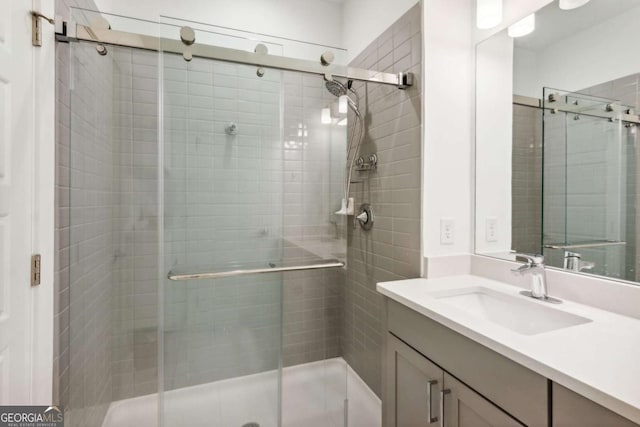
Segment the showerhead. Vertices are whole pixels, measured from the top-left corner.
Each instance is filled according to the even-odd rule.
[[[348,92],[350,91],[356,95],[356,99],[358,99],[357,93],[351,88],[352,81],[350,79],[346,85],[337,80],[331,79],[325,77],[325,86],[328,91],[333,95],[337,97],[347,96],[347,100],[348,104],[359,118],[360,116],[360,112],[357,103],[353,101],[349,95],[348,97]]]
[[[337,97],[348,94],[347,93],[347,88],[340,82],[336,80],[326,80],[325,83],[326,89],[333,95]]]

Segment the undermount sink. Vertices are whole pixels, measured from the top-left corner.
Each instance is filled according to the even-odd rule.
[[[592,320],[577,315],[546,306],[544,302],[539,302],[518,294],[512,295],[497,291],[484,287],[471,287],[444,291],[434,292],[431,296],[468,313],[524,335],[533,335],[587,323]]]

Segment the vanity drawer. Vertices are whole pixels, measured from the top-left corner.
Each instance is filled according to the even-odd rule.
[[[387,300],[388,330],[468,386],[528,426],[539,427],[548,426],[548,379],[467,338],[407,307],[388,299]]]

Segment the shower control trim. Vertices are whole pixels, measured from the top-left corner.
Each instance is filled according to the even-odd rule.
[[[370,154],[367,160],[365,160],[364,156],[359,157],[356,162],[356,171],[369,171],[377,169],[377,165],[378,159],[376,154]]]
[[[358,222],[363,230],[368,231],[372,229],[374,224],[374,214],[373,209],[370,204],[366,203],[362,203],[364,204],[360,205],[359,211],[355,218]]]

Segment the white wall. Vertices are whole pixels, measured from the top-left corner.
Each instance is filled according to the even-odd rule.
[[[95,0],[100,11],[156,21],[161,15],[231,28],[338,47],[342,46],[342,5],[336,2],[319,0],[236,0],[232,2],[223,0],[184,0],[180,1],[170,0],[135,1],[129,0]]]
[[[345,0],[343,7],[342,21],[341,21],[343,36],[341,45],[348,49],[349,55],[349,60],[353,59],[373,41],[418,2],[418,0],[399,0],[395,1],[385,0]]]
[[[640,8],[635,8],[623,14],[586,29],[536,52],[518,50],[516,56],[518,72],[515,76],[516,94],[540,97],[544,86],[570,91],[575,91],[636,73],[640,70],[640,56],[632,53],[637,49],[637,42],[640,38]]]
[[[423,185],[423,248],[425,256],[449,255],[469,252],[471,239],[471,121],[473,68],[472,63],[471,23],[475,1],[469,0],[452,2],[448,0],[427,0],[424,5],[424,35],[425,39],[424,80],[424,162]],[[451,218],[454,222],[454,243],[446,246],[440,243],[440,218]]]
[[[500,142],[498,147],[504,147],[507,137],[510,143],[512,127],[501,123],[511,123],[511,102],[507,103],[505,96],[511,96],[512,84],[511,69],[500,74],[508,83],[502,88],[495,77],[490,77],[493,82],[489,87],[477,88],[475,73],[480,72],[477,67],[484,68],[485,76],[490,75],[490,63],[485,62],[483,66],[476,63],[478,44],[503,30],[515,22],[552,2],[554,0],[503,0],[503,22],[494,28],[486,30],[477,29],[475,21],[475,1],[473,9],[471,26],[472,52],[475,71],[471,90],[475,93],[473,102],[470,108],[473,113],[474,119],[471,124],[471,143],[469,148],[472,158],[477,158],[472,164],[469,193],[472,204],[469,218],[470,224],[470,240],[468,244],[468,252],[501,252],[511,245],[511,184],[511,150],[503,154],[502,159],[506,157],[508,161],[498,162],[495,156],[500,156],[499,148],[487,152],[485,148],[491,144],[486,138],[492,138],[492,130],[496,132],[496,137]],[[496,217],[498,224],[498,242],[486,242],[486,217]],[[502,106],[495,106],[495,115],[486,115],[492,92],[495,89],[496,102],[502,98]],[[505,58],[506,63],[512,64],[512,56]],[[483,105],[480,110],[477,105]]]
[[[476,252],[483,253],[508,252],[511,248],[511,223],[512,143],[513,89],[510,83],[513,79],[513,39],[503,32],[482,43],[477,50],[476,76],[483,84],[476,88],[476,164],[477,202],[476,209]],[[497,224],[495,238],[488,239],[486,227],[488,218],[495,218]]]
[[[478,30],[475,25],[475,1],[454,2],[443,0],[427,0],[425,4],[424,28],[425,34],[425,110],[424,127],[425,143],[423,197],[423,222],[424,256],[434,257],[473,252],[474,232],[475,175],[474,148],[475,132],[474,109],[475,87],[475,45],[532,12],[547,4],[552,0],[504,0],[503,23],[492,30]],[[440,220],[444,217],[454,219],[454,245],[443,245],[440,241]],[[508,201],[504,199],[499,203],[503,208]],[[502,133],[510,131],[510,128],[504,128]],[[503,215],[509,215],[510,210]]]

